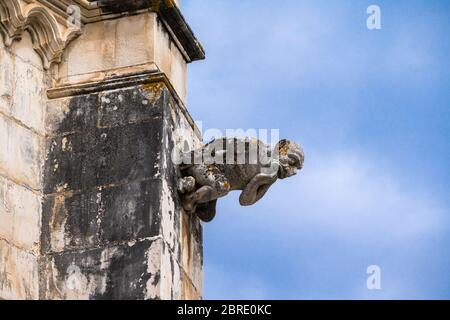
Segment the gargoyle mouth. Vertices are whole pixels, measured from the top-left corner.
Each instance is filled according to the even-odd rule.
[[[296,175],[298,171],[302,169],[304,159],[302,154],[292,153],[287,154],[288,159],[280,163],[279,167],[278,178],[283,179]]]

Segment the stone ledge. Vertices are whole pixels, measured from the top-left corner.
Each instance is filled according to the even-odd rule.
[[[173,87],[170,81],[164,73],[156,70],[152,70],[148,71],[141,71],[134,73],[120,74],[113,74],[104,78],[71,85],[64,85],[47,90],[47,95],[49,99],[58,99],[73,96],[90,94],[109,90],[113,90],[142,85],[149,85],[161,82],[167,88],[182,112],[195,132],[197,137],[201,137],[201,134],[192,117],[189,113],[185,105]]]

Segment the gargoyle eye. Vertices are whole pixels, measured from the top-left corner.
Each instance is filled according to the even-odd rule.
[[[288,163],[290,166],[298,168],[301,166],[301,160],[297,155],[293,154],[289,154]]]

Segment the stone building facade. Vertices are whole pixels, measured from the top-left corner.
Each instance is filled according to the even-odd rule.
[[[177,190],[178,168],[172,164],[170,153],[178,138],[177,133],[180,128],[200,144],[199,134],[185,106],[187,64],[204,58],[204,51],[180,12],[178,0],[123,0],[0,0],[0,299],[199,299],[202,291],[202,225],[197,217],[183,213]]]

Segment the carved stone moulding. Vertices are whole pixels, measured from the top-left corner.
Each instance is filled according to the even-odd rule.
[[[83,25],[116,18],[126,15],[130,15],[150,11],[156,12],[172,38],[188,62],[205,59],[205,53],[203,48],[188,25],[174,0],[102,0],[98,1],[88,0],[0,0],[0,32],[3,36],[5,44],[9,46],[16,40],[21,38],[24,31],[28,31],[32,37],[34,48],[42,58],[45,69],[49,69],[52,63],[61,61],[63,51],[69,42],[81,33]],[[70,6],[76,6],[79,10],[79,24],[73,24],[67,11]]]
[[[66,17],[59,15],[37,0],[0,0],[0,32],[2,33],[4,40],[6,46],[10,46],[14,41],[21,38],[23,32],[28,31],[32,39],[34,48],[41,58],[45,69],[49,69],[52,63],[56,62],[60,62],[63,51],[67,44],[75,37],[80,34],[81,30],[75,25],[68,22]]]

